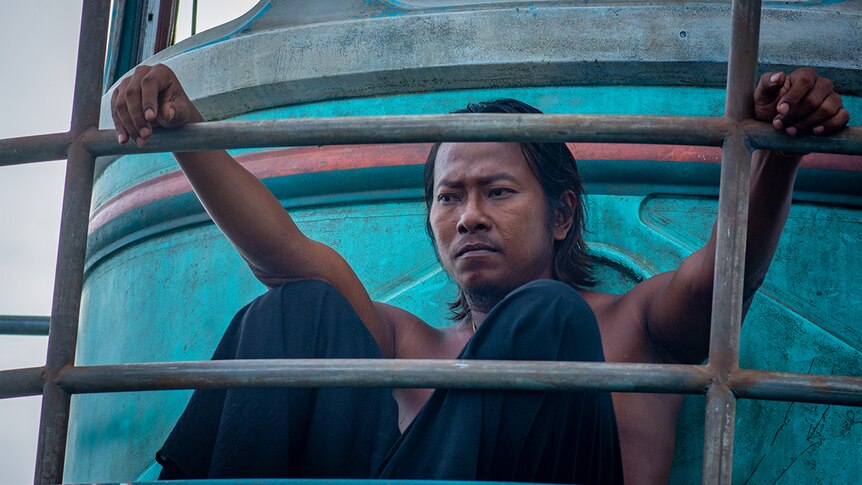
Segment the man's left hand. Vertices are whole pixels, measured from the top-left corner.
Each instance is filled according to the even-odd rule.
[[[806,67],[795,70],[789,76],[782,72],[767,72],[761,77],[754,94],[755,118],[761,121],[770,121],[776,130],[784,131],[791,136],[795,136],[811,134],[822,135],[833,133],[845,127],[849,121],[849,113],[844,107],[840,95],[834,91],[832,80],[818,76],[814,68]]]

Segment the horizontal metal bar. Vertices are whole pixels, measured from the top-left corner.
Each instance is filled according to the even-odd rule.
[[[84,133],[82,140],[88,150],[99,156],[208,149],[345,144],[402,143],[445,141],[523,141],[536,140],[555,141],[697,145],[702,146],[719,146],[733,123],[720,118],[581,115],[480,115],[451,115],[396,116],[212,122],[189,126],[173,132],[158,132],[142,150],[130,144],[118,145],[114,130],[96,130]],[[748,121],[743,123],[746,135],[753,148],[793,151],[850,154],[862,154],[862,127],[849,127],[836,134],[828,136],[790,137],[773,129],[768,123]],[[0,140],[0,166],[64,159],[70,141],[68,132]],[[510,122],[513,116],[545,118],[540,120]],[[489,120],[485,117],[508,117],[502,120]]]
[[[747,370],[741,370],[734,373],[730,380],[731,387],[738,398],[838,404],[853,406],[862,406],[862,378],[858,377],[788,373]]]
[[[23,335],[46,336],[48,335],[50,324],[50,317],[44,316],[34,316],[0,315],[0,335]]]
[[[97,366],[69,367],[62,372],[58,382],[69,393],[88,393],[153,390],[241,387],[345,387],[431,387],[450,388],[607,390],[627,392],[704,393],[712,377],[705,366],[613,363],[437,360],[299,359],[295,360],[243,360],[128,364]],[[738,370],[732,373],[730,387],[738,398],[792,401],[862,406],[862,378],[854,377],[787,373],[753,370]],[[40,394],[43,367],[0,371],[0,398]]]
[[[61,160],[66,158],[71,139],[69,133],[54,133],[48,134],[4,139],[0,140],[0,167],[52,160]]]
[[[42,390],[44,381],[44,367],[33,367],[0,371],[0,399],[38,395],[42,394]]]
[[[803,152],[807,153],[812,152],[862,155],[862,127],[848,127],[837,133],[827,136],[817,136],[813,135],[796,137],[792,137],[776,130],[769,123],[747,121],[742,124],[744,132],[752,148],[757,149],[777,150]]]
[[[297,359],[293,360],[243,360],[129,364],[66,368],[58,380],[59,385],[69,393],[86,393],[149,390],[251,387],[403,387],[544,390],[604,390],[630,392],[649,392],[705,394],[711,376],[703,366],[572,362],[538,362],[461,360]]]
[[[85,133],[81,139],[88,150],[99,156],[114,154],[237,148],[347,144],[492,141],[604,142],[719,146],[728,132],[729,122],[723,118],[586,115],[481,114],[433,115],[321,118],[210,122],[190,125],[175,131],[157,133],[151,137],[147,146],[141,149],[131,144],[119,145],[114,130],[102,130]]]

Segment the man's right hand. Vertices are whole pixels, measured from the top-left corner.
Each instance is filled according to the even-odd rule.
[[[189,123],[202,122],[203,118],[186,94],[174,72],[165,65],[160,64],[153,66],[137,66],[132,75],[123,79],[112,95],[111,109],[119,143],[123,144],[132,139],[139,148],[145,146],[155,127],[170,128],[177,128]]]

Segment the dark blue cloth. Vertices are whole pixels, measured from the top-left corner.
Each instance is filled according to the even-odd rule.
[[[398,411],[390,389],[268,389],[197,390],[156,459],[164,466],[161,478],[239,478],[243,477],[348,478],[397,478],[622,484],[622,471],[616,426],[610,394],[585,392],[436,390],[408,429],[401,435],[397,429]],[[212,358],[381,358],[379,348],[348,302],[330,285],[317,281],[301,281],[275,288],[238,312]],[[459,359],[604,361],[598,328],[592,311],[575,290],[562,283],[544,280],[522,286],[496,305],[460,354]]]

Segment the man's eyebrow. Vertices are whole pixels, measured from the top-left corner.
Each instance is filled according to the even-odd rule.
[[[518,182],[519,179],[507,173],[498,173],[480,177],[477,180],[479,185],[489,185],[501,181]],[[463,179],[455,179],[441,178],[436,185],[438,187],[463,187],[464,183]]]

